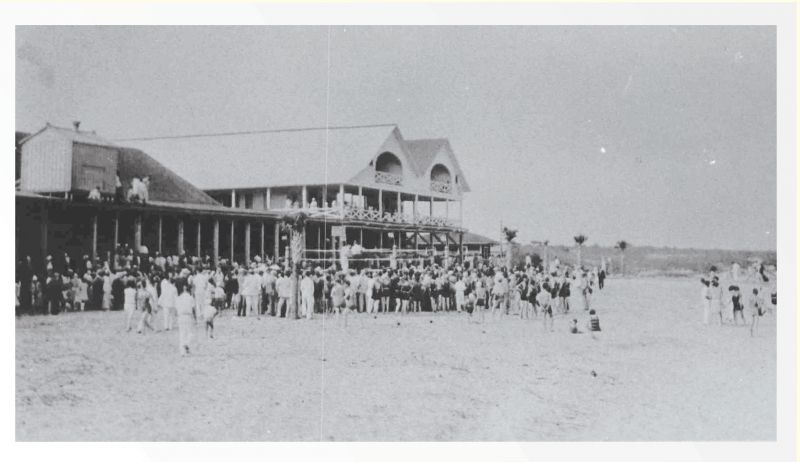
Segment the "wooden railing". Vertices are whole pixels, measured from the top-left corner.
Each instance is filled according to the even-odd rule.
[[[375,171],[375,182],[385,184],[399,186],[403,185],[403,179],[402,175],[399,175],[381,171]]]
[[[431,180],[430,185],[430,189],[435,192],[443,193],[448,194],[457,194],[459,191],[459,186],[453,183],[440,181]]]

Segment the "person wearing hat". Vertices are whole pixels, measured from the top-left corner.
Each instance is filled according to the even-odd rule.
[[[261,285],[259,277],[255,273],[254,269],[252,267],[247,270],[241,292],[242,296],[244,299],[244,304],[240,306],[240,308],[237,314],[242,317],[246,316],[248,312],[252,315],[256,308],[257,300]]]

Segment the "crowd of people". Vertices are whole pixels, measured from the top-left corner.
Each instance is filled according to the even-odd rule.
[[[307,264],[292,268],[285,259],[274,260],[257,256],[247,265],[223,260],[214,266],[210,257],[138,253],[126,246],[119,246],[111,261],[93,260],[86,255],[77,260],[65,253],[58,261],[48,254],[43,274],[35,274],[30,256],[17,263],[17,314],[57,314],[64,311],[101,310],[125,310],[126,331],[171,330],[188,322],[203,322],[208,336],[213,339],[215,318],[222,310],[232,310],[236,317],[257,317],[310,318],[321,315],[343,316],[346,325],[349,313],[395,313],[402,315],[414,312],[464,312],[477,322],[485,322],[486,312],[493,318],[514,315],[524,320],[541,318],[545,328],[552,330],[554,314],[568,315],[576,302],[588,313],[594,291],[602,288],[603,271],[575,269],[565,266],[549,267],[547,271],[530,263],[511,269],[485,261],[472,260],[462,264],[391,260],[389,267],[340,268],[333,262],[324,267]]]
[[[701,299],[703,310],[703,324],[709,325],[713,323],[722,326],[726,324],[749,326],[751,336],[757,335],[760,317],[772,312],[777,303],[777,294],[774,282],[767,274],[765,266],[762,262],[757,262],[750,266],[749,272],[745,274],[740,273],[740,266],[735,262],[731,265],[730,278],[731,285],[727,288],[727,296],[716,267],[712,266],[706,275],[700,279],[701,285]],[[753,286],[749,293],[743,293],[738,283],[747,283]]]

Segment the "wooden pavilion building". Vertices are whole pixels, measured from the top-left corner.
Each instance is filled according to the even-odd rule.
[[[363,255],[379,265],[391,258],[443,258],[463,252],[462,200],[470,188],[447,139],[405,140],[395,125],[298,129],[109,141],[89,132],[46,125],[42,130],[18,140],[20,172],[16,202],[18,256],[29,255],[40,262],[48,254],[107,256],[119,243],[168,254],[181,253],[248,262],[255,256],[286,256],[288,240],[279,227],[282,215],[303,212],[309,217],[306,229],[306,259],[333,260],[342,244],[357,242],[364,250]],[[149,200],[145,205],[112,201],[117,174],[126,189],[134,177],[150,177]],[[84,200],[89,189],[97,186],[108,199],[98,202]]]

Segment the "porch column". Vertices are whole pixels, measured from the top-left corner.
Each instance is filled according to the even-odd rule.
[[[340,184],[339,187],[339,211],[342,216],[344,215],[344,203],[345,201],[344,184]]]
[[[445,219],[446,217],[449,221],[449,204],[450,200],[449,199],[445,199]]]
[[[277,220],[274,225],[273,254],[273,259],[277,259],[279,256],[280,234],[280,225]]]
[[[231,265],[234,261],[234,253],[235,231],[235,221],[232,217],[231,219],[230,228],[230,248],[229,246],[230,254],[230,259]]]
[[[379,205],[378,209],[382,217],[383,213],[383,198],[382,189],[378,189],[378,199]]]
[[[201,222],[199,218],[198,219],[196,230],[196,253],[197,257],[202,259],[201,256]]]
[[[116,255],[116,250],[119,243],[119,226],[120,216],[119,212],[115,212],[114,223],[114,242],[113,246],[114,250],[114,254]]]
[[[363,191],[362,186],[359,186],[358,188],[359,206],[362,206],[363,196]]]
[[[134,225],[134,248],[137,253],[141,247],[142,231],[142,214],[137,214],[135,218]]]
[[[163,253],[162,246],[162,236],[163,238],[162,229],[163,225],[162,220],[163,222],[163,217],[159,214],[158,221],[158,242],[157,249],[159,253]]]
[[[397,212],[402,212],[402,206],[401,193],[399,190],[397,193],[397,208],[396,206]]]
[[[459,241],[458,239],[459,246],[459,255],[460,265],[464,264],[463,243],[463,233],[459,232]]]
[[[360,233],[360,237],[359,244],[360,245],[363,247],[364,243],[363,245],[363,227],[360,227],[359,229]]]
[[[434,216],[434,199],[432,195],[429,199],[430,208],[430,212],[429,216],[432,217]]]
[[[219,265],[219,237],[220,239],[219,230],[219,219],[215,217],[214,221],[213,232],[213,263],[215,267]]]
[[[308,197],[307,186],[303,184],[302,189],[301,195],[302,201],[301,208],[305,209],[306,208],[308,207],[307,203],[308,201]]]
[[[98,216],[96,212],[92,218],[92,251],[91,249],[92,260],[94,263],[97,259],[97,253],[98,231]]]
[[[177,239],[178,253],[179,255],[184,252],[184,221],[185,220],[181,219],[178,222],[178,235]]]
[[[262,221],[260,224],[260,256],[263,258],[265,255],[265,223]]]
[[[265,205],[266,209],[271,209],[271,188],[266,188]]]
[[[416,219],[418,212],[418,195],[416,194],[414,195],[413,208],[413,214],[414,220],[416,223]]]
[[[245,224],[245,256],[244,258],[245,264],[250,264],[251,236],[251,224],[248,220]]]

